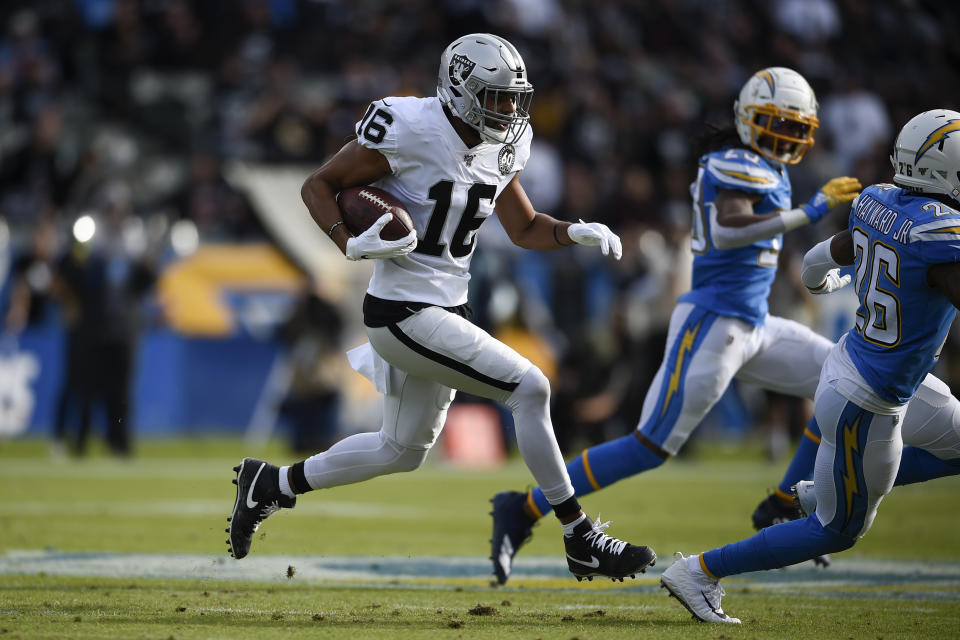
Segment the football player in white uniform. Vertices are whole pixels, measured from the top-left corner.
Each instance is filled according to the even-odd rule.
[[[505,403],[514,413],[519,450],[562,524],[569,570],[578,577],[604,576],[622,579],[642,571],[656,560],[652,550],[605,535],[607,523],[593,522],[580,510],[549,420],[549,381],[535,365],[465,319],[469,266],[480,224],[495,211],[510,240],[524,248],[550,250],[577,244],[599,246],[603,253],[621,258],[621,240],[602,223],[566,223],[534,210],[517,178],[530,154],[529,107],[533,90],[520,55],[510,42],[490,34],[471,34],[453,41],[442,54],[436,98],[390,97],[373,102],[356,126],[356,137],[307,179],[301,193],[314,220],[350,260],[377,259],[362,310],[369,343],[349,353],[351,363],[384,394],[384,418],[380,432],[351,435],[324,452],[292,465],[280,468],[248,457],[236,468],[237,495],[226,540],[235,559],[247,556],[253,533],[264,519],[282,507],[294,507],[296,494],[419,468],[438,436],[456,389]],[[416,230],[402,240],[383,241],[378,232],[390,220],[389,213],[356,238],[344,226],[334,195],[347,187],[371,184],[389,191],[405,204]]]

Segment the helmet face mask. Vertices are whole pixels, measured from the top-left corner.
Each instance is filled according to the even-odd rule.
[[[457,39],[446,48],[441,57],[437,91],[438,98],[458,117],[477,131],[483,141],[498,144],[512,144],[518,141],[529,123],[529,110],[534,88],[527,80],[525,66],[519,53],[508,41],[491,34],[471,34]]]
[[[922,112],[910,120],[901,130],[894,145],[893,153],[890,158],[895,172],[893,182],[899,186],[918,193],[945,195],[960,205],[960,112],[943,109]]]
[[[533,88],[522,91],[506,88],[488,86],[481,89],[477,99],[481,120],[479,128],[481,132],[491,132],[490,136],[497,142],[516,142],[522,134],[529,121],[529,110],[532,100]],[[503,131],[503,137],[501,140],[499,131]]]
[[[814,133],[819,125],[816,98],[810,86],[802,76],[794,71],[783,67],[773,67],[756,72],[744,86],[734,106],[736,128],[742,143],[749,146],[762,155],[776,162],[790,164],[797,164],[814,143]]]

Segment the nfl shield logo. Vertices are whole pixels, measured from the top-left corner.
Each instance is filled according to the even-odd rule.
[[[466,154],[464,157],[464,162],[467,167],[470,167],[475,157],[475,154]]]

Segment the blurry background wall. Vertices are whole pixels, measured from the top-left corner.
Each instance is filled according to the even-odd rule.
[[[369,101],[385,95],[433,95],[439,53],[449,41],[467,32],[494,31],[518,45],[535,88],[533,157],[521,178],[535,206],[560,218],[604,221],[624,238],[625,258],[616,264],[589,250],[543,253],[516,251],[493,219],[485,224],[474,260],[471,299],[478,324],[518,346],[552,375],[555,424],[563,447],[606,439],[634,427],[647,385],[659,363],[669,311],[689,280],[689,184],[695,173],[694,141],[706,123],[729,124],[736,92],[754,70],[775,64],[793,67],[809,78],[822,106],[816,147],[791,173],[796,201],[805,201],[826,178],[849,172],[865,183],[890,180],[887,156],[896,130],[919,110],[960,105],[960,18],[949,2],[829,0],[655,0],[630,2],[571,0],[358,0],[34,0],[0,5],[0,208],[5,326],[0,348],[0,432],[76,429],[89,410],[94,430],[122,415],[136,435],[221,430],[267,437],[279,417],[333,413],[317,442],[347,430],[376,428],[379,410],[368,386],[343,367],[342,350],[363,340],[358,308],[370,266],[348,264],[314,226],[298,197],[301,179],[343,144]],[[796,268],[804,250],[846,223],[841,217],[787,235],[770,310],[807,323],[833,339],[850,326],[854,301],[850,293],[814,300],[799,287]],[[809,409],[804,403],[741,387],[725,397],[703,430],[770,429],[774,450]],[[953,386],[960,384],[960,357],[950,341],[937,372]],[[333,406],[323,372],[333,368],[343,384]],[[308,313],[320,313],[325,332],[304,331]],[[121,400],[124,383],[132,390],[126,407]]]

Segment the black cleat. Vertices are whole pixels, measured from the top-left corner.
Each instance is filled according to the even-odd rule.
[[[569,571],[579,580],[585,577],[589,580],[594,576],[608,577],[614,580],[633,577],[638,573],[644,573],[646,568],[655,564],[656,556],[653,550],[646,546],[636,546],[603,533],[610,523],[594,522],[588,516],[574,530],[573,536],[564,536]]]
[[[225,530],[230,534],[227,540],[228,550],[234,558],[241,559],[248,554],[253,534],[264,520],[281,508],[291,508],[295,506],[296,498],[289,498],[281,493],[278,481],[278,468],[261,460],[246,457],[239,466],[232,468],[238,475],[232,482],[237,485],[236,499],[232,514],[227,520],[231,525]]]
[[[760,503],[752,515],[753,528],[760,530],[775,525],[806,517],[795,499],[789,506],[784,504],[775,494],[771,494]],[[812,559],[817,566],[829,567],[831,560],[827,553]]]
[[[752,521],[754,529],[760,530],[776,524],[787,522],[801,518],[802,514],[794,504],[786,505],[774,494],[770,494],[767,498],[762,501],[755,510],[752,515]]]
[[[811,559],[816,565],[825,569],[829,567],[831,563],[831,558],[829,554],[822,554],[824,555],[817,556]]]
[[[494,573],[499,584],[505,584],[511,575],[513,559],[520,547],[532,537],[532,527],[537,521],[528,516],[523,508],[526,497],[525,493],[513,491],[504,491],[496,494],[491,500],[493,507],[491,514],[493,518],[493,535],[491,539],[491,559],[493,563]]]

